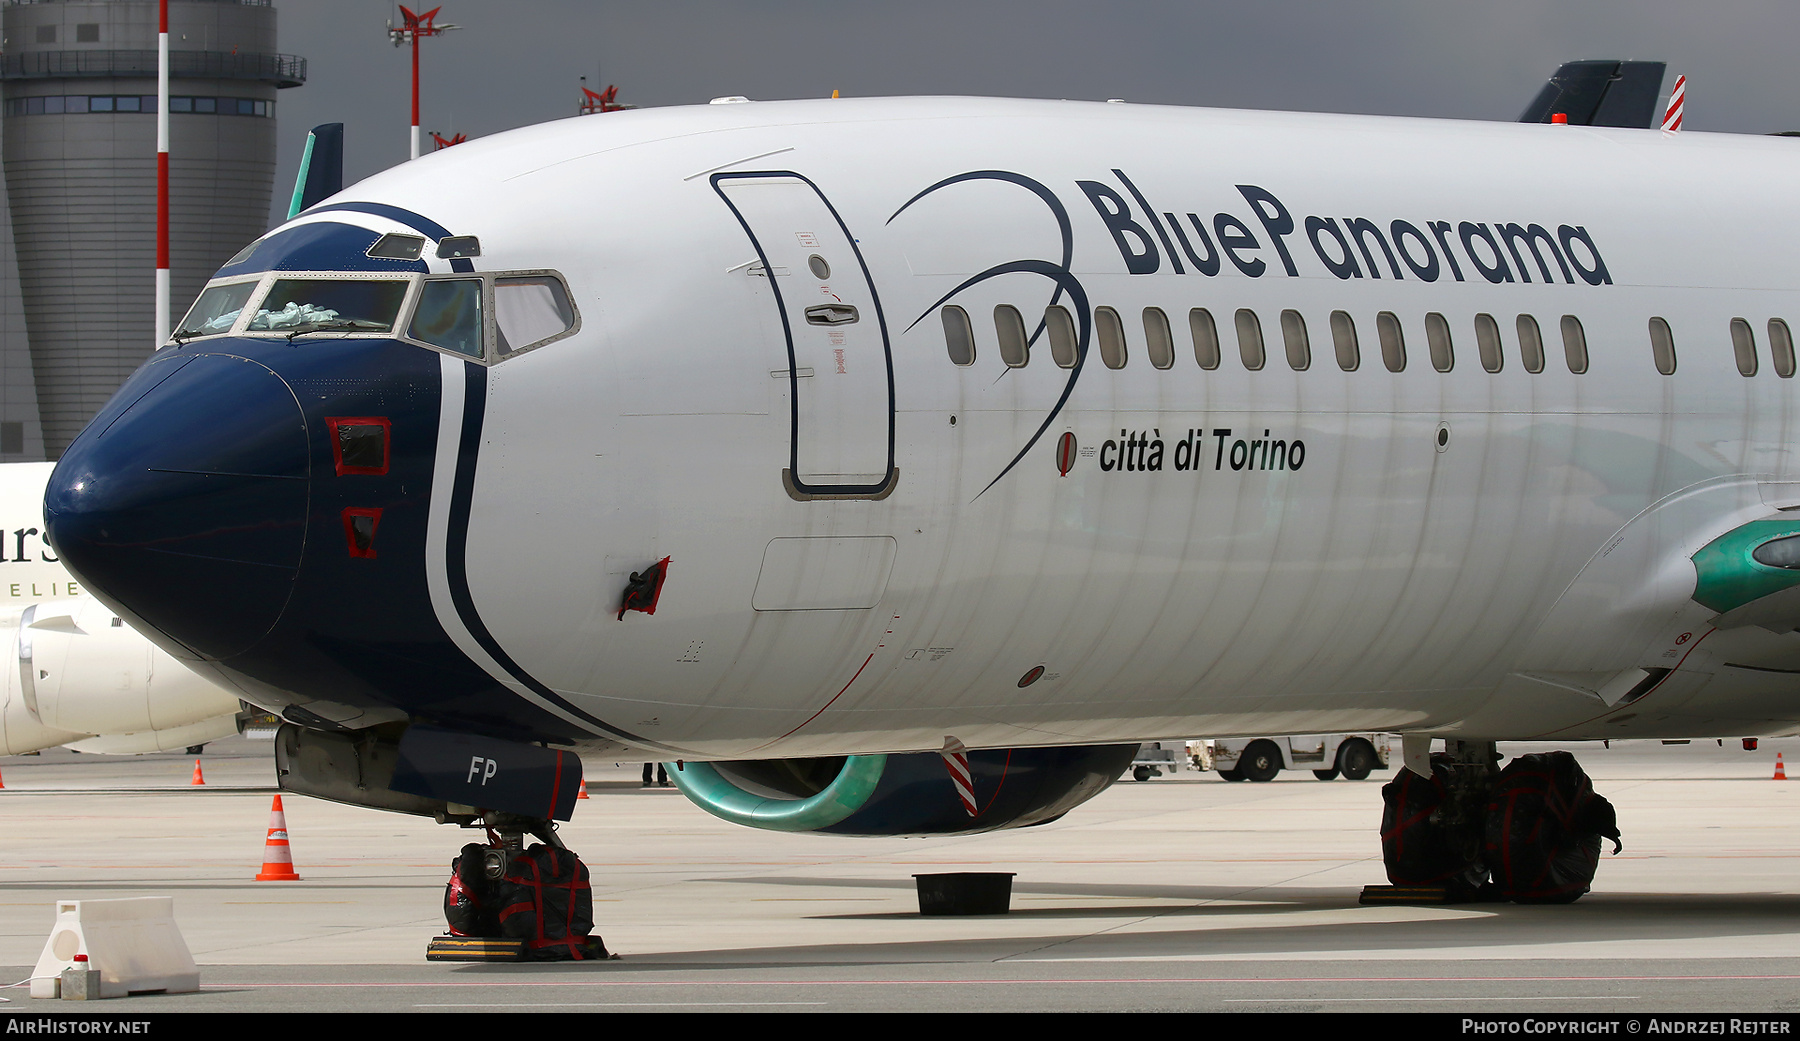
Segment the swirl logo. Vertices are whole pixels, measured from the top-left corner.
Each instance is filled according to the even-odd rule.
[[[1088,297],[1083,286],[1070,270],[1073,253],[1072,225],[1065,207],[1047,186],[1026,176],[1009,171],[987,170],[964,173],[940,180],[908,200],[888,219],[889,224],[921,199],[953,185],[977,181],[998,181],[1017,185],[1035,194],[1050,209],[1060,231],[1061,255],[1057,261],[1029,258],[996,264],[965,279],[923,311],[907,328],[912,328],[967,289],[1005,275],[1021,273],[1037,275],[1050,280],[1054,288],[1049,304],[1055,305],[1066,293],[1077,320],[1075,359],[1061,393],[1036,430],[999,473],[977,494],[977,498],[1008,474],[1040,440],[1065,407],[1085,366],[1091,334],[1091,316]],[[1026,343],[1035,344],[1046,332],[1046,323],[1041,320]],[[1073,435],[1068,436],[1071,458],[1073,454]],[[1059,467],[1065,475],[1068,471],[1061,462],[1059,452]]]

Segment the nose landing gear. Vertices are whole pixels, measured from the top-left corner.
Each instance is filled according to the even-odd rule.
[[[483,817],[488,843],[468,843],[454,861],[443,899],[449,932],[430,941],[427,960],[464,961],[589,960],[611,958],[599,936],[590,934],[594,924],[588,870],[578,857],[561,843],[550,821],[490,812]],[[523,838],[528,834],[542,840],[526,848]]]
[[[417,815],[465,828],[485,828],[487,842],[466,844],[453,864],[444,899],[448,931],[427,944],[427,960],[583,960],[609,957],[600,938],[594,935],[588,870],[557,836],[555,819],[569,820],[580,775],[579,761],[570,753],[415,725],[397,735],[378,729],[344,733],[307,729],[288,722],[278,731],[275,744],[277,775],[283,790],[353,805]],[[516,811],[551,805],[554,819]],[[480,807],[499,802],[514,806],[513,812]],[[526,835],[538,840],[527,847]]]

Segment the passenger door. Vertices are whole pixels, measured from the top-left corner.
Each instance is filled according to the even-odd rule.
[[[781,336],[787,347],[787,377],[790,388],[792,434],[784,484],[794,498],[883,498],[898,477],[894,465],[894,398],[890,349],[877,295],[853,236],[814,184],[797,173],[783,172],[714,174],[711,183],[743,227],[760,257],[744,277],[767,278],[774,297]]]

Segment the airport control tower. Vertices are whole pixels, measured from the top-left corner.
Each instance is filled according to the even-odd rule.
[[[5,0],[0,75],[4,96],[4,172],[46,459],[55,459],[154,346],[158,4],[153,0]],[[305,81],[306,61],[276,50],[276,12],[270,0],[170,0],[170,123],[172,303],[177,320],[211,273],[267,227],[276,158],[276,92]]]

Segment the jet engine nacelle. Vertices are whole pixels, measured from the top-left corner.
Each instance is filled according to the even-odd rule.
[[[1131,765],[1138,744],[968,751],[967,756],[973,783],[973,813],[966,807],[943,756],[935,752],[802,759],[679,764],[668,772],[679,789],[700,807],[727,821],[761,829],[873,836],[913,836],[975,833],[1048,823],[1101,792]]]
[[[7,696],[0,742],[8,755],[78,741],[84,751],[119,753],[148,752],[196,744],[235,732],[238,698],[193,672],[124,623],[110,609],[91,597],[33,605],[22,615],[16,639],[11,643],[5,687]]]
[[[17,755],[54,747],[89,736],[85,734],[49,727],[41,722],[23,696],[21,688],[22,674],[18,656],[18,641],[16,632],[10,641],[6,664],[0,670],[0,690],[4,696],[4,703],[0,707],[0,754]]]

